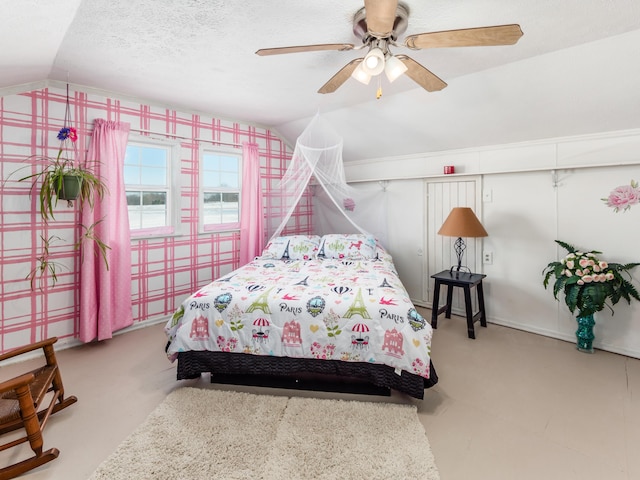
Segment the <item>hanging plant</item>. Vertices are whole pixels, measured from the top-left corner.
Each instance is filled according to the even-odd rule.
[[[31,181],[31,193],[38,192],[40,214],[46,226],[49,222],[55,220],[55,210],[59,199],[65,201],[70,208],[76,205],[80,211],[86,207],[93,209],[96,199],[102,199],[107,189],[104,183],[93,170],[94,165],[90,160],[81,164],[77,159],[77,150],[76,143],[78,139],[77,129],[68,125],[71,121],[69,98],[69,86],[67,85],[66,107],[64,123],[56,136],[60,143],[56,157],[35,155],[25,159],[31,164],[22,168],[36,168],[36,172],[19,178],[18,181]],[[52,287],[57,282],[56,269],[61,265],[50,260],[49,243],[51,239],[43,238],[43,253],[37,260],[37,264],[27,277],[30,281],[33,290],[36,277],[41,277],[45,274],[52,279]],[[108,270],[106,250],[111,248],[96,236],[94,228],[97,222],[87,227],[83,225],[79,239],[74,244],[74,248],[81,249],[86,240],[95,242]]]
[[[56,157],[38,156],[32,156],[27,159],[39,169],[36,173],[24,176],[19,181],[31,180],[32,184],[31,191],[39,189],[39,196],[40,214],[45,221],[54,220],[54,211],[58,200],[67,200],[68,206],[73,207],[73,201],[77,200],[81,209],[85,201],[92,209],[96,196],[103,199],[106,187],[99,177],[95,175],[89,165],[84,166],[75,161],[76,151],[77,132],[75,128],[64,126],[59,131],[57,137],[61,142]],[[65,124],[69,119],[65,115]],[[67,102],[67,112],[70,106]]]

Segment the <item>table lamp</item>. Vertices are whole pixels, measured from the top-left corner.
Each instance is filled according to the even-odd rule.
[[[454,249],[457,256],[457,266],[452,266],[450,271],[453,272],[454,267],[458,273],[462,268],[462,259],[466,246],[463,237],[473,238],[489,236],[486,231],[470,207],[454,207],[445,221],[437,233],[444,236],[458,237],[454,244]],[[463,267],[469,270],[468,267]]]

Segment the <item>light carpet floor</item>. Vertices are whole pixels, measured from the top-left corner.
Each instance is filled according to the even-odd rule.
[[[407,405],[307,398],[295,398],[192,388],[188,387],[174,390],[91,476],[89,480],[150,479],[255,479],[270,480],[293,479],[401,479],[438,480],[439,476],[425,431],[417,416],[416,406]]]

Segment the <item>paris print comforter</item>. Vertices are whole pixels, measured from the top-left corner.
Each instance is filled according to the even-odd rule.
[[[376,258],[363,260],[316,258],[293,260],[277,260],[261,257],[200,289],[183,302],[165,328],[169,341],[166,352],[173,362],[179,352],[204,350],[264,355],[340,360],[347,362],[369,362],[388,365],[399,374],[403,370],[429,379],[432,328],[415,308],[397,274],[391,258],[380,246],[378,250]]]

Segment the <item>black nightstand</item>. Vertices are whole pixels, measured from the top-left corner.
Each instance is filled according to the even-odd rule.
[[[474,323],[479,320],[482,327],[486,327],[486,317],[482,281],[487,275],[446,270],[431,276],[435,281],[431,325],[434,329],[437,328],[437,318],[441,313],[445,312],[445,318],[451,318],[451,310],[453,290],[454,287],[461,287],[464,291],[468,337],[475,340]],[[473,315],[471,300],[471,287],[476,287],[479,311]],[[439,307],[440,285],[447,285],[447,300],[446,305]]]

